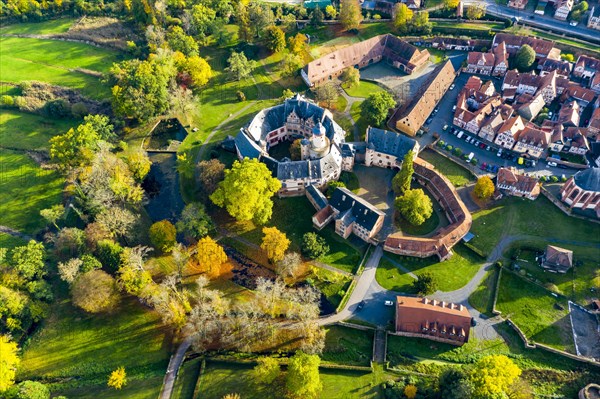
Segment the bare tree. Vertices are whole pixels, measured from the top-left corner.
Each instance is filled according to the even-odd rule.
[[[287,276],[295,277],[299,269],[302,264],[302,259],[299,253],[295,252],[288,252],[284,257],[282,261],[277,262],[277,266],[276,270],[278,274],[282,277],[289,277]]]

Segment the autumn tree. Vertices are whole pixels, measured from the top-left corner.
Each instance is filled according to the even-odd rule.
[[[294,54],[290,52],[290,53],[285,54],[280,64],[281,75],[289,77],[296,75],[303,65],[304,64],[302,56]]]
[[[240,221],[251,220],[258,224],[264,224],[269,220],[272,214],[273,202],[271,198],[281,187],[281,182],[272,176],[265,164],[255,159],[245,159],[241,161],[235,161],[231,169],[225,170],[225,177],[216,190],[210,197],[211,201],[219,207],[224,207],[230,215]]]
[[[288,248],[291,242],[287,237],[286,234],[280,231],[275,227],[263,227],[263,233],[264,235],[262,240],[261,247],[267,254],[268,259],[271,263],[275,263],[280,261],[284,258],[285,252]]]
[[[409,31],[410,26],[413,16],[413,10],[409,9],[407,5],[403,3],[396,3],[394,10],[394,25],[400,33],[405,33]]]
[[[361,109],[361,115],[367,122],[373,126],[381,126],[387,118],[390,109],[394,107],[396,103],[392,95],[385,91],[372,94],[360,105]]]
[[[312,259],[316,259],[328,253],[330,249],[325,239],[313,232],[303,234],[302,245],[302,251],[308,258]]]
[[[486,6],[482,3],[474,3],[470,5],[469,5],[466,10],[466,15],[468,19],[473,20],[477,20],[481,18],[485,15],[486,11]]]
[[[518,70],[522,72],[530,70],[535,60],[536,54],[532,47],[527,44],[522,45],[515,56],[514,65]]]
[[[115,389],[119,390],[124,386],[127,384],[126,372],[124,367],[120,366],[122,367],[119,367],[110,374],[107,385]]]
[[[300,160],[301,158],[301,143],[302,139],[297,139],[292,142],[292,143],[289,148],[290,154],[290,158],[294,161]]]
[[[66,133],[52,137],[50,140],[50,157],[56,163],[60,169],[65,170],[75,168],[90,162],[97,147],[97,144],[100,139],[99,133],[95,130],[91,124],[85,123],[73,128],[69,129]]]
[[[349,88],[357,87],[360,83],[360,72],[357,68],[351,67],[347,67],[342,74],[342,79],[344,86],[344,87]]]
[[[413,163],[415,153],[411,150],[404,157],[400,171],[397,172],[392,181],[392,187],[394,191],[397,195],[401,195],[410,189],[412,178],[414,172]]]
[[[273,381],[277,379],[281,373],[280,365],[277,359],[271,357],[265,356],[257,359],[257,366],[254,367],[253,371],[254,381],[258,383],[258,384],[269,385],[273,383]]]
[[[295,277],[299,270],[302,265],[302,259],[299,253],[295,252],[290,252],[285,254],[282,260],[277,263],[276,271],[280,276],[285,277],[290,276]]]
[[[412,22],[412,30],[416,33],[423,34],[421,35],[426,35],[430,34],[432,29],[432,25],[429,21],[429,13],[426,11],[419,11],[415,13]]]
[[[213,76],[213,72],[210,66],[206,60],[196,55],[188,57],[186,57],[183,53],[175,52],[173,56],[178,73],[177,81],[183,84],[188,84],[195,88],[203,87],[209,80]]]
[[[11,341],[9,336],[3,335],[0,338],[0,393],[4,392],[13,385],[15,381],[16,371],[19,361],[17,343]]]
[[[175,25],[170,27],[166,35],[166,39],[169,44],[170,48],[174,51],[178,51],[182,53],[187,56],[191,56],[198,55],[198,51],[199,47],[197,42],[194,39],[194,38],[186,34],[180,26]]]
[[[338,13],[336,9],[333,5],[327,5],[325,9],[325,13],[328,19],[336,19]]]
[[[59,262],[57,266],[60,278],[67,283],[72,284],[80,274],[80,270],[83,263],[81,259],[77,258],[72,258],[65,262]]]
[[[443,4],[446,9],[455,9],[458,7],[459,1],[460,0],[444,0]]]
[[[287,375],[286,376],[286,388],[290,396],[294,398],[310,399],[314,399],[318,398],[322,389],[322,383],[320,379],[319,370],[320,359],[318,355],[310,355],[298,350],[296,354],[289,359]]]
[[[77,278],[72,286],[72,290],[73,304],[90,313],[97,313],[107,311],[115,307],[119,301],[119,295],[114,278],[105,272],[100,270],[95,270],[82,274]]]
[[[62,204],[58,204],[51,207],[52,208],[42,209],[40,212],[40,216],[42,216],[48,223],[53,225],[58,231],[59,228],[56,222],[62,219],[65,213],[65,208]]]
[[[406,385],[404,389],[404,395],[405,395],[407,399],[414,399],[416,396],[417,392],[417,388],[415,385],[409,384],[410,385]]]
[[[223,274],[228,271],[227,264],[228,259],[223,249],[215,240],[208,236],[199,240],[196,248],[196,252],[194,256],[195,263],[192,267],[195,272],[204,273],[210,278],[215,278]]]
[[[291,53],[295,55],[303,57],[307,51],[308,46],[306,34],[298,33],[296,35],[288,38],[288,47]]]
[[[138,182],[142,182],[149,172],[152,164],[147,154],[147,152],[140,148],[127,150],[124,155],[124,161],[128,166],[130,171],[134,178]]]
[[[198,178],[203,194],[209,196],[217,189],[218,185],[224,178],[225,165],[217,159],[212,159],[210,160],[204,160],[198,163]]]
[[[339,96],[339,91],[335,84],[330,82],[315,88],[315,96],[318,102],[324,104],[327,108],[331,108],[334,103],[338,100]]]
[[[474,188],[474,193],[477,198],[484,200],[490,199],[495,190],[494,184],[489,176],[481,176],[477,181]]]
[[[416,226],[423,224],[433,213],[433,208],[431,200],[424,192],[422,189],[410,189],[405,191],[403,195],[396,198],[395,203],[395,207],[406,220],[413,225]]]
[[[176,224],[177,231],[178,231],[188,237],[199,239],[207,235],[212,227],[212,222],[205,209],[204,205],[201,203],[191,203],[186,205],[182,212],[179,220]]]
[[[266,43],[266,47],[270,50],[275,53],[279,53],[285,49],[286,43],[285,34],[282,29],[277,26],[273,25],[266,28],[266,35],[265,39]]]
[[[318,6],[311,12],[310,17],[310,24],[315,27],[322,25],[325,16],[322,10]]]
[[[149,230],[149,236],[152,243],[154,247],[163,253],[169,253],[172,249],[176,242],[176,228],[170,221],[166,220],[162,220],[154,223]]]
[[[521,369],[510,359],[504,355],[490,355],[482,358],[476,363],[470,375],[470,379],[473,385],[473,398],[480,399],[496,398],[506,393],[510,386],[517,381],[521,373]]]
[[[359,0],[341,0],[340,4],[340,8],[339,19],[342,25],[345,30],[354,30],[358,29],[363,18],[362,15]]]
[[[432,294],[436,291],[438,286],[435,278],[432,274],[428,272],[424,272],[419,275],[417,280],[413,280],[412,286],[416,293],[423,296]]]
[[[246,78],[251,75],[254,68],[254,62],[247,59],[246,55],[242,52],[233,52],[228,60],[228,66],[225,70],[229,73],[232,79],[239,81]]]

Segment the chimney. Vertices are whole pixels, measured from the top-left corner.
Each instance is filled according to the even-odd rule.
[[[462,311],[464,307],[462,306],[464,305],[459,305],[459,310]]]

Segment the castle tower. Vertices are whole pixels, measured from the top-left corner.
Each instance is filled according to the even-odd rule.
[[[326,134],[326,130],[324,126],[319,122],[313,127],[312,132],[312,136],[310,139],[310,158],[315,159],[324,157],[329,151],[330,146],[330,142]]]

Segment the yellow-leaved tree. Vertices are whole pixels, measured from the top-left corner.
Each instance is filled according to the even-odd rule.
[[[2,335],[4,336],[0,336],[0,393],[5,391],[13,385],[15,381],[16,370],[19,360],[17,353],[17,343],[10,341],[10,337]]]
[[[108,384],[108,386],[112,387],[116,389],[120,389],[127,384],[126,372],[124,367],[120,367],[113,371],[109,377]]]
[[[473,385],[473,397],[483,399],[498,397],[506,392],[509,387],[517,381],[522,371],[513,361],[506,356],[502,355],[491,355],[482,358],[477,362],[470,375],[470,379]]]
[[[285,252],[288,248],[290,244],[290,240],[287,238],[286,234],[282,232],[275,227],[264,227],[262,231],[264,235],[262,240],[261,247],[267,254],[267,256],[270,262],[275,263],[280,261],[284,259]]]
[[[227,261],[228,259],[223,249],[215,240],[208,236],[200,239],[198,242],[194,258],[196,262],[191,264],[193,271],[206,274],[208,278],[216,278],[230,271],[231,267]]]

